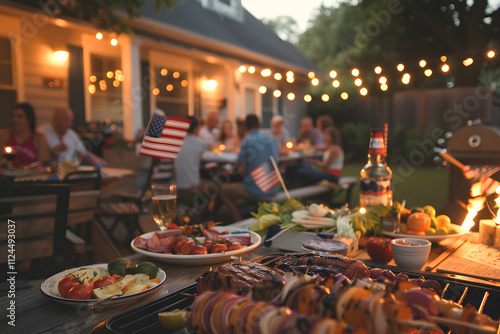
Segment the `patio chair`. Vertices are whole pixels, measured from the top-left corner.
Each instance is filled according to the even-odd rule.
[[[63,269],[65,265],[66,256],[65,241],[65,234],[67,222],[70,191],[70,186],[57,184],[46,184],[42,185],[0,185],[0,253],[0,263],[14,264],[22,260],[41,259],[42,270],[30,270],[30,274],[36,273],[42,276]],[[10,255],[11,251],[10,235],[15,235],[15,259]]]
[[[153,159],[141,186],[132,191],[119,193],[105,200],[101,199],[97,208],[95,215],[95,219],[106,233],[108,238],[116,245],[120,243],[116,237],[115,233],[120,225],[126,229],[126,234],[125,243],[129,242],[137,235],[143,234],[144,232],[139,223],[140,216],[144,214],[149,214],[149,207],[147,204],[150,200],[148,193],[150,187],[152,176],[158,162],[158,159]]]

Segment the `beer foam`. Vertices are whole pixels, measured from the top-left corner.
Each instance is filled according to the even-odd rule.
[[[154,200],[165,200],[176,199],[176,195],[158,195],[151,198]]]

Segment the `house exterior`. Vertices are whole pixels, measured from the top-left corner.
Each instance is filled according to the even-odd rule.
[[[99,30],[87,22],[68,17],[58,17],[54,15],[60,3],[56,0],[44,2],[22,2],[1,0],[0,5],[0,122],[0,127],[8,127],[10,123],[10,110],[17,101],[31,102],[36,110],[39,124],[49,121],[53,108],[58,105],[67,104],[75,111],[75,126],[93,122],[110,122],[123,126],[123,137],[130,140],[146,125],[152,112],[158,108],[170,115],[184,116],[193,115],[202,118],[210,111],[219,111],[221,119],[236,120],[254,112],[262,117],[264,126],[268,125],[271,117],[276,114],[283,115],[287,126],[292,134],[298,130],[300,117],[305,114],[306,104],[302,98],[309,83],[308,75],[310,71],[321,72],[316,66],[293,46],[281,40],[270,28],[263,24],[242,7],[240,0],[187,0],[176,4],[173,11],[164,8],[157,14],[153,1],[147,1],[141,17],[133,20],[123,17],[134,30],[134,36],[114,34]]]

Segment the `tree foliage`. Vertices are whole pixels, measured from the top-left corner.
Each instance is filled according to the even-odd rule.
[[[442,87],[447,84],[464,86],[477,85],[481,70],[487,62],[485,55],[487,47],[497,47],[500,34],[500,8],[492,8],[487,0],[359,0],[358,3],[340,3],[337,8],[319,7],[314,25],[300,36],[299,48],[314,61],[325,70],[358,68],[367,75],[368,84],[378,87],[378,78],[373,72],[373,68],[378,65],[388,71],[385,75],[395,78],[392,82],[400,82],[400,75],[395,68],[398,63],[404,63],[408,72],[413,74],[412,79],[413,86],[421,86],[425,80],[426,87]],[[434,74],[431,78],[425,78],[417,63],[421,59],[426,59]],[[452,69],[449,73],[444,74],[439,69],[442,55],[447,55],[447,62]],[[462,61],[469,57],[474,58],[474,63],[468,67],[463,66]],[[404,88],[400,83],[396,88]]]
[[[272,28],[277,35],[282,39],[294,45],[297,45],[299,40],[298,25],[297,21],[293,18],[289,16],[279,16],[273,19],[263,19],[262,22]]]
[[[51,8],[54,15],[67,15],[79,18],[90,22],[101,29],[105,29],[112,32],[132,34],[132,30],[117,12],[122,10],[127,14],[129,18],[135,18],[139,17],[144,6],[147,0],[76,0],[58,1],[58,6],[54,6],[55,1],[51,0],[32,1],[28,0],[23,2],[35,2],[37,6]],[[159,11],[164,6],[172,10],[174,7],[176,0],[154,0],[156,11]],[[181,2],[184,0],[177,0]]]

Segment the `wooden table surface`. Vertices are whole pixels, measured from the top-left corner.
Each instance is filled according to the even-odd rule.
[[[130,303],[124,305],[104,307],[96,310],[85,307],[74,307],[58,303],[43,295],[38,287],[17,292],[15,297],[16,315],[16,327],[11,327],[3,323],[0,327],[0,333],[88,333],[98,324],[114,316],[160,297],[166,294],[171,293],[195,283],[195,280],[211,267],[207,265],[201,266],[178,266],[160,262],[156,262],[166,273],[167,278],[164,284],[154,292]],[[274,253],[284,253],[278,249],[261,245],[257,248],[242,255],[243,260],[251,260],[263,255]],[[433,248],[427,264],[433,264],[440,254],[447,249],[439,246]],[[2,319],[6,319],[5,312],[11,300],[6,296],[1,296],[0,301]],[[350,255],[365,261],[370,259],[364,250],[360,250]],[[128,257],[135,263],[152,260],[138,254]],[[398,272],[392,261],[384,267]],[[243,227],[248,225],[249,220],[234,225]],[[380,266],[368,261],[366,265]],[[414,272],[424,275],[429,272]],[[213,267],[218,266],[214,263]]]

